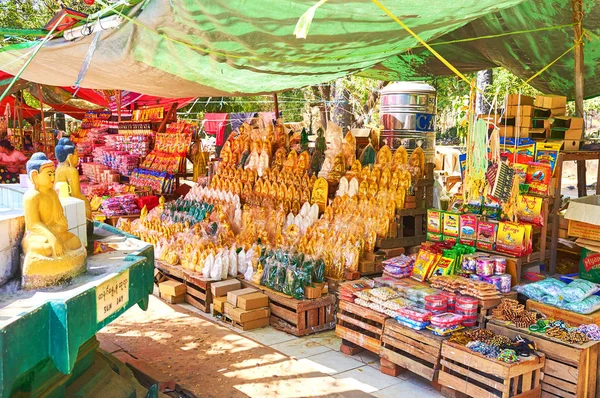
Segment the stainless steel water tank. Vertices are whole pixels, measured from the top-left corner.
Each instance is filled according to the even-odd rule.
[[[435,88],[424,82],[397,82],[387,86],[380,91],[380,120],[383,128],[380,132],[380,145],[387,144],[393,151],[400,146],[404,146],[410,154],[415,149],[419,146],[424,150],[427,162],[432,162],[435,155],[435,136],[436,92]]]

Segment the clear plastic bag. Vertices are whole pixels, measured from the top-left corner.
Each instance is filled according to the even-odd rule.
[[[594,312],[600,309],[600,296],[592,295],[578,302],[573,302],[565,304],[564,308],[570,311],[582,314],[589,314]]]
[[[565,301],[569,303],[579,302],[592,295],[599,291],[600,289],[597,285],[592,282],[586,280],[580,279],[576,279],[560,291],[559,300],[561,301]]]
[[[561,293],[562,289],[567,286],[564,282],[553,278],[547,278],[537,282],[531,283],[521,287],[517,287],[517,291],[518,291],[528,297],[537,301],[541,301],[545,295],[549,295],[554,297],[558,297]]]

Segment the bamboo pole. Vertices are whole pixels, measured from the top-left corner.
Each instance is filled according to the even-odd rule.
[[[582,35],[583,7],[583,0],[572,0],[573,17],[574,27],[574,41],[576,45],[574,51],[574,68],[575,90],[575,101],[576,117],[583,117],[584,78],[584,58],[583,43],[581,39]]]
[[[47,145],[45,123],[45,119],[43,105],[43,97],[42,88],[40,84],[38,84],[38,93],[40,105],[41,119],[41,132],[43,143],[43,152],[47,154]]]
[[[273,96],[274,105],[275,115],[275,120],[279,119],[279,109],[277,93],[274,93]]]

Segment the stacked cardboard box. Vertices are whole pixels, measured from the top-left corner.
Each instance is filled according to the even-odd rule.
[[[267,295],[253,288],[246,288],[227,292],[227,300],[224,304],[224,314],[232,320],[234,325],[244,330],[251,330],[269,325],[270,319],[269,299]]]
[[[185,299],[185,294],[187,290],[186,286],[183,283],[172,280],[167,281],[159,283],[159,297],[165,301],[172,304],[183,303]]]
[[[555,117],[551,126],[549,138],[555,140],[564,140],[564,150],[578,150],[583,136],[583,118],[575,117],[559,116]]]
[[[503,118],[500,121],[501,136],[512,137],[546,139],[548,134],[549,120],[552,114],[551,109],[546,108],[535,105],[537,103],[545,104],[545,101],[537,101],[537,98],[516,94],[510,94],[507,99],[506,107]]]
[[[215,313],[224,314],[224,305],[227,300],[227,296],[228,292],[237,290],[241,289],[241,284],[239,280],[235,279],[230,279],[222,281],[211,283],[211,291],[213,299],[213,314]]]

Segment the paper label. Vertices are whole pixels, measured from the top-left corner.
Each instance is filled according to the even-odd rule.
[[[97,323],[102,321],[126,305],[129,299],[129,270],[126,271],[115,277],[103,283],[96,288],[96,295]]]

